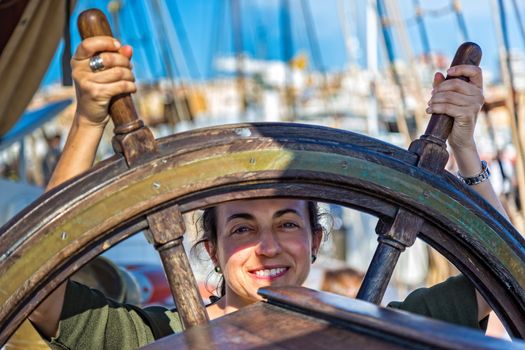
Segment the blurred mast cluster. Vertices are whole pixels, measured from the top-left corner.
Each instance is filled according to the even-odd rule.
[[[322,6],[313,0],[255,0],[203,1],[190,4],[179,1],[128,1],[114,0],[100,3],[109,15],[117,37],[134,47],[135,72],[140,86],[136,99],[141,114],[151,126],[157,127],[159,135],[175,131],[212,124],[242,121],[298,121],[328,125],[368,134],[402,146],[421,133],[426,122],[425,109],[434,71],[448,67],[450,58],[441,54],[434,44],[437,33],[429,28],[438,19],[457,32],[457,44],[470,38],[469,13],[464,11],[460,0],[445,0],[438,2],[379,0],[336,0],[324,2]],[[511,50],[508,9],[510,3],[522,39],[525,43],[525,31],[517,2],[513,0],[491,0],[491,11],[498,40],[502,83],[487,84],[485,92],[487,100],[479,132],[479,144],[483,157],[497,165],[494,169],[514,223],[524,229],[525,180],[523,140],[525,136],[522,120],[525,83],[525,57]],[[54,100],[53,95],[74,96],[71,88],[46,85],[34,97],[31,108]],[[67,1],[71,12],[71,48],[79,41],[73,21],[78,13],[88,7],[97,6],[100,2],[79,0],[75,2]],[[334,37],[340,38],[340,49],[346,57],[346,64],[336,69],[331,65],[337,47],[325,45]],[[17,158],[16,152],[29,152],[21,143],[1,159],[4,165]],[[71,117],[71,109],[55,124],[64,126]],[[333,32],[327,33],[324,27],[330,27]],[[332,23],[321,22],[333,17]]]

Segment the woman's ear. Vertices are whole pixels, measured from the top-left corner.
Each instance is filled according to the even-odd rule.
[[[313,255],[317,256],[319,251],[320,246],[322,241],[323,236],[323,232],[322,228],[318,228],[313,232],[312,243],[312,255]]]
[[[204,243],[205,247],[206,250],[211,259],[213,264],[214,264],[216,267],[218,263],[216,255],[216,248],[214,244],[209,241],[205,241]]]

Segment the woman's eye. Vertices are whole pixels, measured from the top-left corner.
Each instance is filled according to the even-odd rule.
[[[298,228],[299,227],[296,223],[292,222],[286,222],[281,225],[281,226],[286,229]]]
[[[245,233],[250,231],[250,228],[247,226],[241,226],[236,228],[235,227],[232,231],[232,234],[240,234]]]

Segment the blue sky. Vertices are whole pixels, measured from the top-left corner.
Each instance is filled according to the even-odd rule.
[[[180,43],[177,50],[166,49],[169,61],[178,62],[176,75],[189,79],[206,79],[221,74],[212,68],[213,57],[230,55],[234,52],[232,36],[232,22],[230,0],[168,0],[164,1],[169,11],[166,19],[173,23],[174,32],[170,35],[169,29],[164,28],[164,37],[157,36],[159,19],[152,2],[136,0],[123,0],[119,16],[119,24],[122,42],[134,45],[135,72],[139,80],[148,81],[167,74],[158,42]],[[242,23],[243,51],[252,58],[265,59],[283,59],[285,55],[283,48],[284,35],[281,24],[283,14],[288,14],[291,28],[290,55],[305,52],[310,58],[311,68],[321,68],[331,71],[339,71],[348,65],[349,59],[345,46],[339,11],[343,3],[347,14],[346,22],[350,33],[354,36],[358,50],[357,64],[363,67],[366,61],[365,46],[365,0],[289,0],[289,12],[283,11],[282,0],[239,0]],[[462,0],[461,3],[470,41],[474,41],[482,47],[484,55],[481,65],[497,74],[497,37],[492,14],[494,0]],[[420,0],[422,8],[439,15],[424,17],[432,51],[442,53],[451,57],[462,38],[454,12],[446,11],[452,0]],[[414,0],[399,0],[401,16],[407,23],[411,46],[416,54],[422,53],[421,42],[414,20]],[[511,47],[523,51],[524,45],[517,24],[511,0],[503,0],[506,9]],[[78,0],[71,26],[74,48],[80,41],[75,22],[79,12],[90,7],[98,7],[107,13],[108,0]],[[61,45],[43,83],[47,85],[60,80],[60,55],[62,51]],[[319,55],[315,56],[308,42],[308,28],[317,38]],[[306,26],[302,5],[306,4],[310,11],[312,20],[310,29]],[[517,1],[520,15],[525,16],[525,1]],[[397,42],[396,52],[398,56],[403,57]],[[381,48],[379,54],[382,63],[384,54]],[[181,58],[185,57],[186,68]]]

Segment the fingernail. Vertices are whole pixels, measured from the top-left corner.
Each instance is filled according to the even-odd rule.
[[[453,67],[452,67],[448,69],[447,72],[448,73],[454,73],[455,72],[455,68]]]
[[[432,112],[431,106],[430,108],[429,106],[426,110],[426,113],[431,114]]]
[[[114,40],[114,44],[115,48],[119,49],[121,46],[120,42],[116,40]]]

